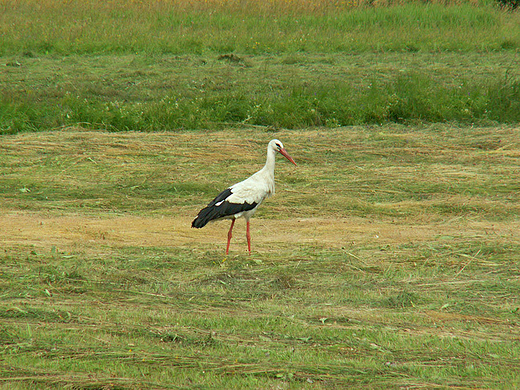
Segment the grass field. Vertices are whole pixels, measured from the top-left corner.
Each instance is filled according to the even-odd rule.
[[[175,1],[51,1],[18,0],[0,2],[1,55],[0,90],[0,133],[49,130],[70,126],[117,131],[158,131],[177,129],[223,129],[233,126],[253,125],[296,129],[312,126],[334,127],[364,124],[431,122],[456,122],[465,124],[516,123],[520,122],[520,80],[519,75],[520,13],[501,10],[491,2],[452,4],[406,2],[392,7],[363,5],[331,0],[312,1]]]
[[[148,1],[0,0],[0,307],[0,389],[68,388],[73,389],[254,389],[419,388],[520,389],[520,124],[519,12],[504,11],[489,1],[414,2],[408,1],[268,0]],[[278,160],[276,196],[262,206],[252,221],[253,255],[247,256],[244,221],[237,222],[229,256],[224,258],[228,222],[219,222],[200,230],[190,228],[191,220],[220,190],[262,168],[268,140],[280,138],[299,166]]]
[[[108,133],[71,130],[3,136],[1,146],[2,191],[0,272],[2,361],[0,379],[5,388],[71,387],[76,388],[435,388],[512,388],[520,386],[519,190],[519,127],[473,128],[431,125],[367,127],[272,132],[256,129],[197,133]],[[297,168],[279,159],[277,171],[278,193],[261,208],[252,223],[253,255],[246,255],[244,224],[238,222],[229,258],[223,258],[228,222],[217,223],[202,230],[190,229],[190,222],[200,208],[225,185],[241,179],[263,164],[265,143],[278,136],[299,164]]]

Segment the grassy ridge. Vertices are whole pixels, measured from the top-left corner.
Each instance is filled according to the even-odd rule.
[[[128,130],[155,131],[182,129],[215,129],[236,125],[257,125],[275,128],[298,128],[310,126],[335,127],[349,125],[415,121],[477,123],[514,123],[520,121],[520,74],[515,64],[517,53],[468,54],[464,55],[416,53],[374,54],[365,53],[360,55],[315,55],[291,54],[280,56],[148,56],[81,56],[29,58],[20,57],[0,74],[2,93],[0,100],[0,133],[14,133],[22,131],[36,131],[80,125],[84,127],[114,131]]]
[[[251,0],[243,2],[182,2],[70,1],[46,2],[27,0],[23,1],[2,1],[0,19],[3,36],[0,46],[0,55],[27,53],[39,54],[54,53],[61,55],[80,54],[140,53],[155,54],[203,54],[208,51],[219,53],[235,52],[245,54],[312,52],[332,53],[341,52],[387,51],[474,51],[517,50],[520,46],[519,14],[503,12],[491,3],[479,6],[468,4],[453,6],[431,3],[410,3],[389,7],[353,7],[350,3],[321,1],[304,3],[280,1],[266,2]]]

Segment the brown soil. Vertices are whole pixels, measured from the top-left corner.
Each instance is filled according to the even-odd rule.
[[[212,223],[201,229],[190,228],[191,217],[156,218],[152,217],[123,216],[93,217],[81,215],[49,216],[44,214],[9,211],[0,215],[0,246],[32,246],[36,248],[49,248],[56,245],[62,250],[95,245],[119,247],[130,246],[157,247],[211,248],[216,250],[225,246],[229,222],[223,221]],[[488,237],[494,240],[502,238],[508,241],[519,242],[520,223],[502,223],[465,222],[463,228],[457,222],[428,225],[396,224],[388,222],[371,222],[360,218],[342,219],[311,218],[277,220],[256,218],[251,221],[254,250],[258,252],[266,252],[281,247],[303,244],[330,247],[349,247],[353,245],[368,245],[372,244],[394,245],[432,241],[441,236],[452,236],[459,239],[480,237],[484,240]],[[245,235],[245,224],[240,219],[235,226],[232,246],[232,250],[239,251],[246,248]]]

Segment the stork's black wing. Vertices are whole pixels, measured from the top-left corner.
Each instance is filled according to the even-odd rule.
[[[197,217],[192,221],[192,227],[198,228],[202,228],[210,221],[231,216],[241,212],[251,210],[257,206],[257,202],[247,203],[248,202],[240,203],[232,203],[227,200],[233,193],[231,188],[228,188],[223,191],[204,208],[199,212]]]

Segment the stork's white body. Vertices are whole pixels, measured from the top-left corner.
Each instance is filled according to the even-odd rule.
[[[225,200],[231,203],[246,203],[250,204],[255,203],[257,204],[255,208],[251,210],[235,214],[229,218],[236,218],[243,217],[247,219],[253,215],[264,199],[275,194],[275,182],[274,178],[275,158],[275,152],[271,151],[268,155],[266,165],[260,170],[244,181],[237,183],[229,187],[232,192],[232,194]]]
[[[201,228],[211,221],[227,218],[233,220],[228,235],[228,243],[226,253],[228,253],[232,230],[236,219],[242,217],[246,219],[247,223],[247,235],[249,252],[251,253],[249,224],[249,220],[266,197],[274,195],[275,191],[275,186],[274,173],[276,152],[279,152],[295,165],[297,165],[285,150],[282,143],[276,139],[269,142],[267,150],[267,157],[265,166],[260,170],[247,179],[231,186],[222,192],[200,212],[192,223],[192,227]]]

